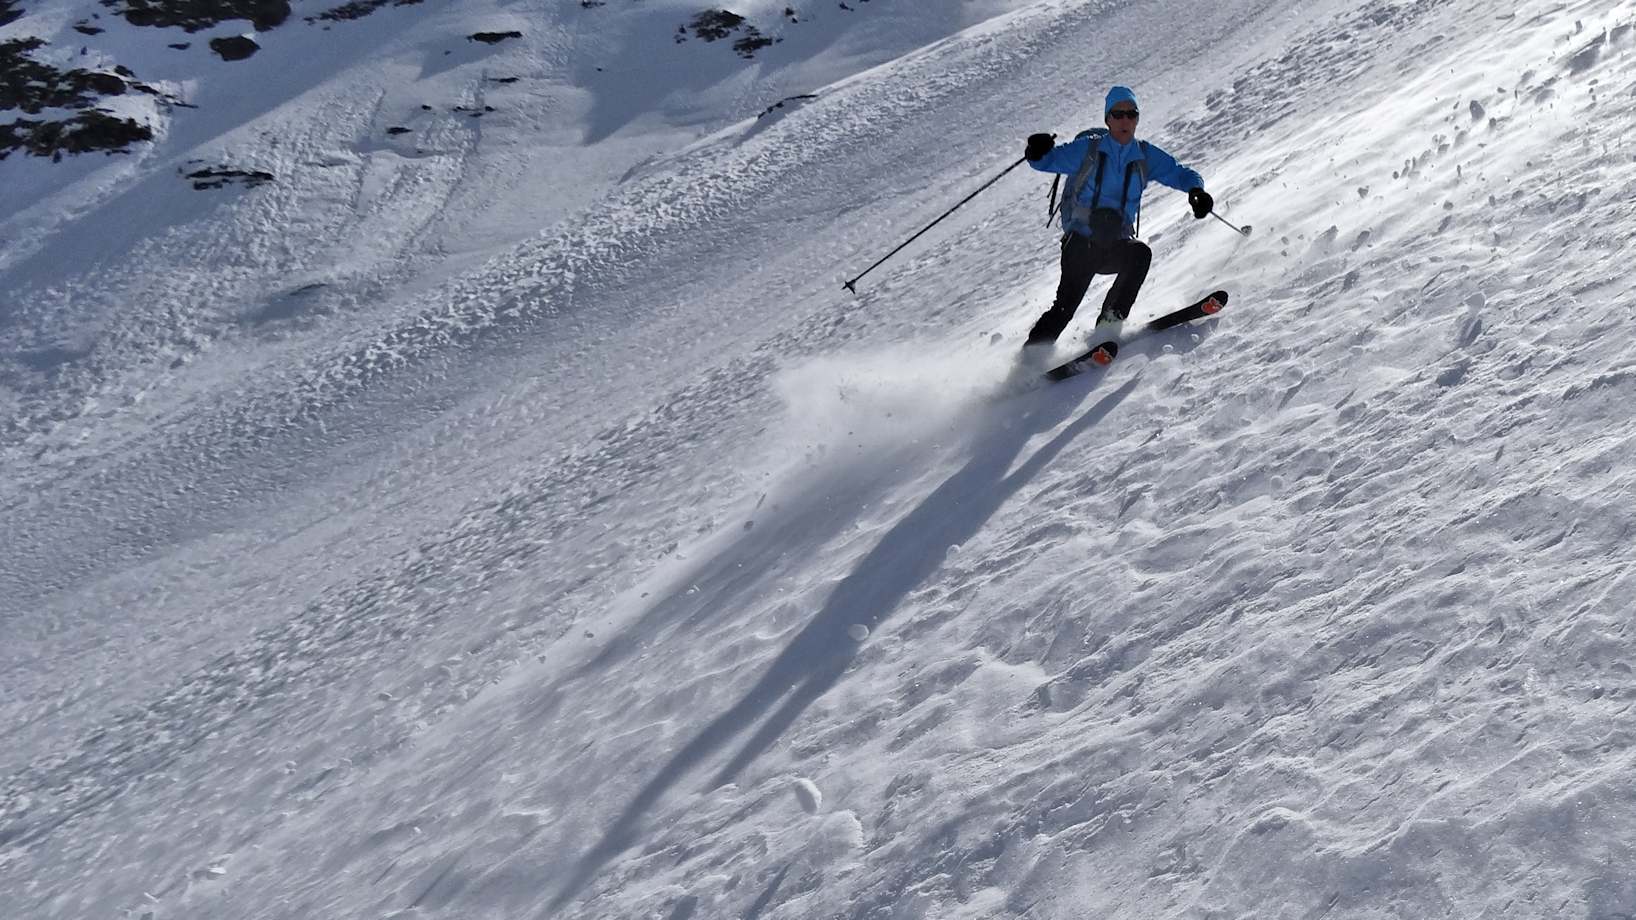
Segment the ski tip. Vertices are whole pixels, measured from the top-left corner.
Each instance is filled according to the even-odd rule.
[[[1213,315],[1221,311],[1225,306],[1228,300],[1228,294],[1224,291],[1215,291],[1203,302],[1202,307],[1203,312],[1207,315]]]
[[[1110,342],[1097,347],[1090,354],[1090,360],[1098,366],[1105,367],[1112,363],[1117,353],[1118,347],[1116,343]]]

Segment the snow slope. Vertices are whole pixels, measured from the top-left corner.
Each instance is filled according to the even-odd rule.
[[[940,7],[876,0],[829,43],[771,45],[754,64],[698,73],[702,108],[639,99],[637,76],[562,126],[544,113],[591,80],[567,48],[648,34],[635,7],[533,6],[531,18],[613,12],[622,24],[516,50],[505,73],[554,72],[510,103],[538,115],[416,128],[451,140],[423,162],[369,136],[428,99],[465,105],[498,67],[482,54],[441,72],[435,60],[469,30],[509,27],[501,7],[386,9],[357,24],[383,50],[355,61],[337,37],[311,73],[257,55],[277,103],[228,101],[139,154],[59,177],[40,162],[0,162],[14,206],[1,235],[41,241],[1,257],[8,378],[1,588],[0,896],[26,916],[283,917],[1580,917],[1606,920],[1635,913],[1630,650],[1632,440],[1627,245],[1636,157],[1622,146],[1635,102],[1633,3],[1045,3]],[[1093,125],[1102,88],[1135,85],[1149,136],[1204,173],[1223,213],[1256,229],[1243,240],[1154,189],[1144,223],[1157,263],[1137,309],[1158,310],[1218,285],[1235,296],[1220,320],[1132,344],[1108,374],[998,398],[1013,347],[1056,285],[1041,177],[1018,171],[846,295],[847,278],[1015,159],[1026,133]],[[173,168],[200,153],[283,150],[272,186],[179,197]],[[325,154],[340,173],[286,171]]]

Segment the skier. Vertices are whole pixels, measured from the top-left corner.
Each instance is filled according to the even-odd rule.
[[[1061,276],[1054,304],[1032,327],[1025,346],[1049,347],[1069,324],[1084,297],[1095,274],[1114,274],[1116,279],[1106,295],[1097,323],[1125,321],[1149,269],[1151,249],[1136,237],[1142,193],[1149,179],[1186,193],[1195,217],[1202,220],[1212,212],[1213,198],[1204,190],[1202,177],[1153,144],[1133,140],[1139,113],[1134,92],[1125,86],[1113,86],[1105,97],[1105,131],[1093,130],[1062,146],[1056,146],[1052,134],[1036,133],[1028,137],[1024,156],[1036,170],[1070,176],[1062,198],[1061,221],[1065,233],[1061,245]]]

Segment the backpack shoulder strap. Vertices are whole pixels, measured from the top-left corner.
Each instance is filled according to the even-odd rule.
[[[1077,142],[1088,137],[1092,139],[1090,147],[1079,169],[1073,174],[1064,190],[1060,205],[1066,210],[1071,210],[1089,178],[1092,169],[1096,169],[1100,180],[1100,165],[1105,159],[1099,148],[1101,137],[1106,135],[1106,128],[1091,128],[1078,132],[1073,139]],[[1050,195],[1048,222],[1055,217],[1058,207],[1056,195],[1060,175],[1053,179]]]
[[[1075,140],[1090,138],[1090,144],[1080,167],[1064,189],[1064,207],[1068,207],[1077,202],[1094,169],[1098,182],[1101,177],[1101,166],[1107,156],[1100,148],[1100,141],[1107,133],[1105,129],[1092,128],[1081,132],[1076,136]]]

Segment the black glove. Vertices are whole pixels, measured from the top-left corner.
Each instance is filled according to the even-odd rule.
[[[1203,219],[1213,211],[1213,197],[1201,187],[1194,187],[1188,191],[1188,200],[1196,219]]]
[[[1047,155],[1054,147],[1054,134],[1036,133],[1028,137],[1024,157],[1030,161],[1037,161]]]

